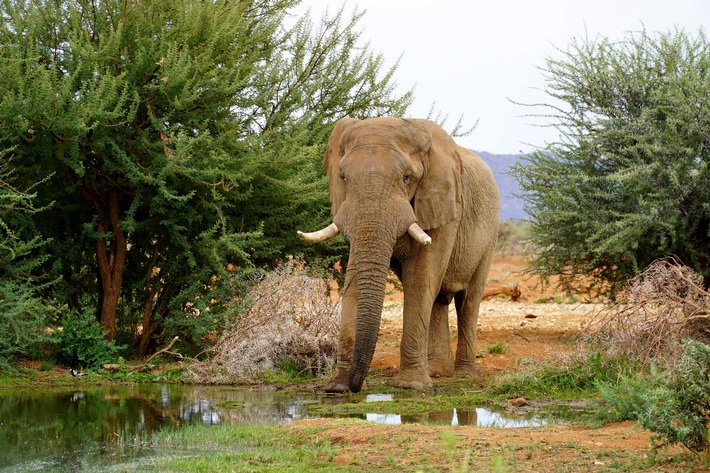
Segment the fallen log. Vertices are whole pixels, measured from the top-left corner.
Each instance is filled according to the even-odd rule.
[[[521,292],[517,283],[507,284],[502,284],[497,282],[493,282],[485,286],[483,297],[484,300],[489,299],[495,296],[500,294],[504,294],[510,297],[512,301],[517,302],[521,296]]]

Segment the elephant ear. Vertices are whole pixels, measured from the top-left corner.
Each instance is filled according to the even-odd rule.
[[[423,157],[426,171],[420,180],[413,201],[413,205],[418,224],[425,230],[439,227],[459,218],[462,199],[461,179],[462,167],[461,157],[457,150],[457,146],[451,137],[443,129],[433,122],[422,120],[421,123],[424,133],[428,133],[431,138],[431,145]]]
[[[332,132],[327,145],[324,159],[323,166],[329,177],[329,195],[331,202],[331,213],[334,218],[340,206],[345,199],[345,186],[340,177],[339,162],[343,155],[341,143],[344,132],[350,126],[359,120],[348,118],[343,118],[337,122]]]

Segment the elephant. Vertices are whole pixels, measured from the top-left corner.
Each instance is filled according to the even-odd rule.
[[[351,244],[344,285],[336,373],[324,389],[328,392],[360,391],[370,368],[379,332],[388,275],[391,268],[401,282],[403,291],[403,330],[400,347],[400,367],[391,384],[401,388],[428,389],[432,387],[432,377],[452,376],[456,370],[471,375],[475,374],[477,320],[479,307],[497,239],[500,208],[499,191],[491,170],[479,156],[455,143],[452,137],[432,120],[387,117],[362,119],[344,118],[337,122],[328,141],[323,164],[329,178],[329,193],[333,223],[317,232],[297,234],[306,242],[317,243],[342,234]],[[457,311],[458,333],[455,360],[452,354],[447,310],[453,299]]]

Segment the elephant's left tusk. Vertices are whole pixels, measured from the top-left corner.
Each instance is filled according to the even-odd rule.
[[[408,231],[409,235],[421,244],[425,246],[430,245],[432,241],[431,237],[424,232],[419,225],[415,222],[409,227]]]
[[[298,236],[303,240],[310,243],[318,243],[332,238],[338,235],[339,231],[335,223],[331,223],[329,226],[315,232],[307,233],[297,231]]]

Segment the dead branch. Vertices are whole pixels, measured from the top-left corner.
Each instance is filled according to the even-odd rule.
[[[703,289],[702,276],[683,264],[675,257],[655,261],[641,274],[630,281],[624,298],[602,315],[599,333],[591,337],[600,336],[610,353],[627,355],[648,363],[663,360],[673,362],[681,351],[681,342],[686,338],[710,343],[710,294]]]
[[[179,340],[179,336],[175,336],[167,347],[163,348],[146,359],[144,363],[136,365],[107,364],[103,364],[103,369],[111,371],[121,369],[126,369],[130,371],[143,371],[150,363],[154,359],[159,356],[163,354],[168,354],[177,358],[182,359],[186,358],[182,354],[175,352],[169,351],[172,346]]]
[[[503,284],[495,282],[487,284],[484,290],[483,299],[485,300],[500,294],[504,294],[510,297],[512,301],[517,302],[522,294],[517,283],[511,284]]]
[[[163,353],[167,353],[181,359],[184,357],[181,354],[169,351],[170,349],[175,343],[180,338],[176,335],[172,340],[168,346],[160,350],[152,355],[145,361],[144,365],[148,365],[152,360]]]

